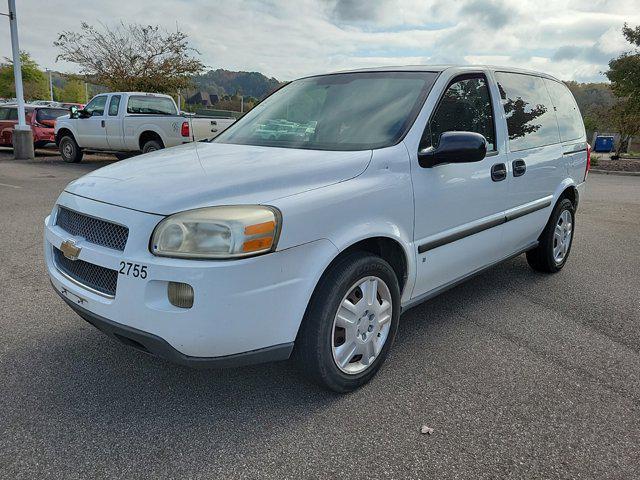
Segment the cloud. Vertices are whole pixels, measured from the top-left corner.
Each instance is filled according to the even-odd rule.
[[[607,69],[607,60],[629,48],[619,32],[623,23],[640,24],[640,11],[636,8],[637,0],[595,0],[598,8],[594,8],[592,0],[381,0],[360,1],[346,0],[241,0],[217,1],[212,8],[210,0],[154,0],[82,2],[75,0],[20,0],[18,7],[21,48],[32,53],[41,66],[71,72],[78,71],[75,65],[55,62],[56,51],[52,44],[62,30],[77,30],[81,21],[114,25],[122,20],[157,24],[174,31],[177,25],[188,34],[192,45],[202,53],[201,60],[211,68],[256,71],[284,80],[317,73],[379,65],[400,65],[422,63],[489,63],[543,70],[565,79],[604,81],[601,72]],[[0,20],[0,56],[10,56],[8,22]]]

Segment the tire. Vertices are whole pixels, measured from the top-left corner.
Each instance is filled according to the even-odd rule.
[[[144,144],[142,148],[142,153],[148,153],[159,150],[164,148],[161,141],[159,140],[147,140]]]
[[[539,238],[539,245],[526,253],[526,257],[529,264],[534,270],[545,273],[555,273],[562,269],[568,259],[571,248],[575,230],[575,208],[572,202],[568,199],[564,198],[557,203],[545,228]]]
[[[82,160],[83,152],[73,137],[69,135],[65,135],[67,136],[62,137],[59,143],[59,150],[61,154],[63,160],[68,163],[78,163]]]
[[[325,272],[318,284],[309,303],[298,334],[294,351],[294,359],[305,376],[322,387],[341,393],[352,391],[367,383],[381,367],[396,336],[400,312],[400,291],[397,277],[389,264],[379,257],[365,252],[354,252],[340,259]],[[372,303],[366,299],[366,293],[375,291],[376,295]],[[348,324],[349,328],[342,328],[339,324]],[[345,309],[346,301],[350,309]],[[350,321],[340,320],[349,317]]]

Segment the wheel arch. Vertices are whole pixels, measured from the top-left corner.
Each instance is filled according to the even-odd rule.
[[[164,149],[165,143],[163,140],[161,135],[157,131],[150,129],[146,129],[141,132],[138,138],[138,146],[141,151],[146,142],[150,140],[158,140]]]
[[[71,129],[67,128],[68,127],[63,127],[58,130],[55,135],[55,140],[56,146],[59,146],[60,140],[65,136],[71,136],[77,144],[77,141],[74,134]]]
[[[555,200],[554,202],[554,206],[564,198],[568,198],[573,204],[575,209],[577,209],[579,201],[579,192],[577,187],[575,183],[572,179],[565,179],[559,186],[556,191],[554,196]]]

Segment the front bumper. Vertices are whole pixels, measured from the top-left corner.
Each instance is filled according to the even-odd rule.
[[[288,358],[309,299],[326,264],[337,252],[335,246],[327,240],[320,240],[262,256],[228,261],[205,261],[156,257],[149,252],[148,243],[152,230],[163,217],[106,204],[63,192],[57,203],[78,212],[130,227],[124,252],[93,244],[80,237],[73,237],[55,224],[56,208],[45,223],[45,255],[48,272],[54,288],[76,312],[96,327],[126,343],[178,363],[193,365],[221,365],[256,362]],[[55,264],[53,250],[71,237],[81,249],[78,259],[106,268],[118,271],[120,262],[124,261],[147,266],[148,277],[144,279],[118,274],[115,297],[108,297],[86,288],[64,275]],[[187,283],[193,287],[195,300],[190,309],[177,308],[168,302],[167,287],[169,281]],[[247,354],[243,359],[231,358],[239,354]]]

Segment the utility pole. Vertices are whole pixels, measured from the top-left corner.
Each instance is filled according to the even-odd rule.
[[[54,97],[52,79],[52,73],[50,69],[47,69],[47,70],[49,77],[50,96],[50,100],[53,102],[54,101]]]
[[[12,137],[14,150],[14,159],[35,159],[35,154],[34,150],[33,135],[30,126],[26,125],[24,96],[23,89],[20,55],[18,37],[17,18],[15,0],[8,0],[8,5],[9,11],[8,15],[10,23],[14,77],[17,105],[18,103],[18,124],[15,125]]]

